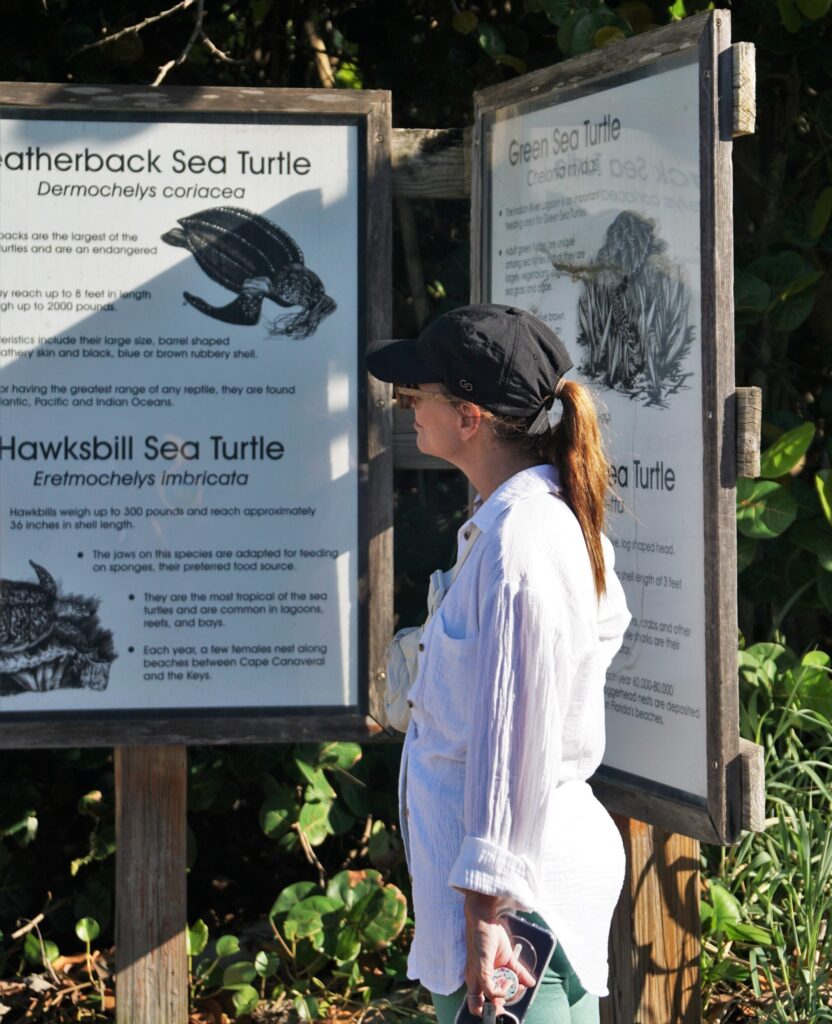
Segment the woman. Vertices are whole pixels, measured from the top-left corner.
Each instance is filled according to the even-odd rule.
[[[410,692],[413,716],[404,741],[400,786],[402,828],[412,880],[416,928],[407,970],[431,991],[441,1024],[450,1024],[466,994],[471,1012],[481,1016],[485,998],[502,1012],[502,991],[491,975],[496,967],[511,966],[525,986],[534,978],[515,958],[500,914],[509,909],[527,913],[554,932],[558,943],[527,1024],[589,1024],[598,1020],[598,996],[606,994],[608,931],[623,877],[624,856],[617,829],[586,783],[601,761],[604,744],[604,678],[630,617],[613,566],[613,549],[602,531],[608,476],[595,411],[586,388],[562,376],[573,365],[563,344],[541,319],[513,307],[476,304],[442,315],[415,340],[376,343],[366,358],[371,374],[398,385],[399,396],[414,407],[418,448],[459,466],[478,493],[474,514],[459,532],[459,573],[423,634],[418,676]]]

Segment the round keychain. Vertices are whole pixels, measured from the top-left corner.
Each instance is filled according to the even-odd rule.
[[[507,1003],[515,996],[519,988],[519,981],[517,973],[509,967],[500,967],[495,969],[492,975],[492,981],[502,988],[501,995]]]

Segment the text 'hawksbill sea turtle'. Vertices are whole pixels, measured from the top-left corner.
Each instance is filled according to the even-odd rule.
[[[281,316],[269,324],[270,335],[306,338],[313,334],[322,320],[336,309],[336,303],[326,293],[320,278],[305,266],[302,250],[287,232],[262,216],[241,208],[217,207],[177,219],[179,225],[161,236],[166,243],[188,249],[211,279],[236,293],[237,297],[226,306],[214,306],[190,292],[184,292],[185,300],[202,313],[224,322],[242,325],[254,325],[259,322],[264,298],[268,298],[283,307],[300,306],[302,312]]]

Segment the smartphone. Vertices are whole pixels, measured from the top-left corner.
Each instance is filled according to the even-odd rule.
[[[497,1024],[522,1024],[525,1015],[536,997],[542,978],[556,945],[556,938],[549,930],[513,914],[501,915],[501,919],[506,925],[511,937],[512,947],[521,946],[520,961],[536,978],[536,985],[532,988],[520,987],[514,998],[505,1002],[503,1011],[497,1018]],[[472,1014],[468,1008],[467,998],[465,996],[455,1019],[455,1024],[483,1024],[482,1019]]]

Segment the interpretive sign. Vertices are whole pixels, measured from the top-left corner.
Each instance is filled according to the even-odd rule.
[[[705,839],[726,841],[738,834],[740,786],[737,707],[734,502],[733,379],[730,128],[720,130],[718,75],[728,74],[723,87],[730,98],[730,27],[724,12],[714,12],[477,94],[477,145],[474,164],[474,276],[477,298],[531,308],[565,340],[576,362],[576,373],[598,396],[612,470],[607,526],[633,618],[622,648],[609,671],[606,689],[607,753],[596,782],[610,808]]]
[[[389,333],[389,107],[386,93],[327,95],[279,90],[126,90],[5,85],[0,89],[0,744],[136,741],[137,719],[157,741],[163,717],[175,742],[279,737],[287,727],[296,735],[366,735],[373,728],[368,683],[390,628],[383,611],[368,606],[393,604],[382,544],[390,525],[390,459],[377,457],[389,412],[368,389],[361,353],[368,340]]]

